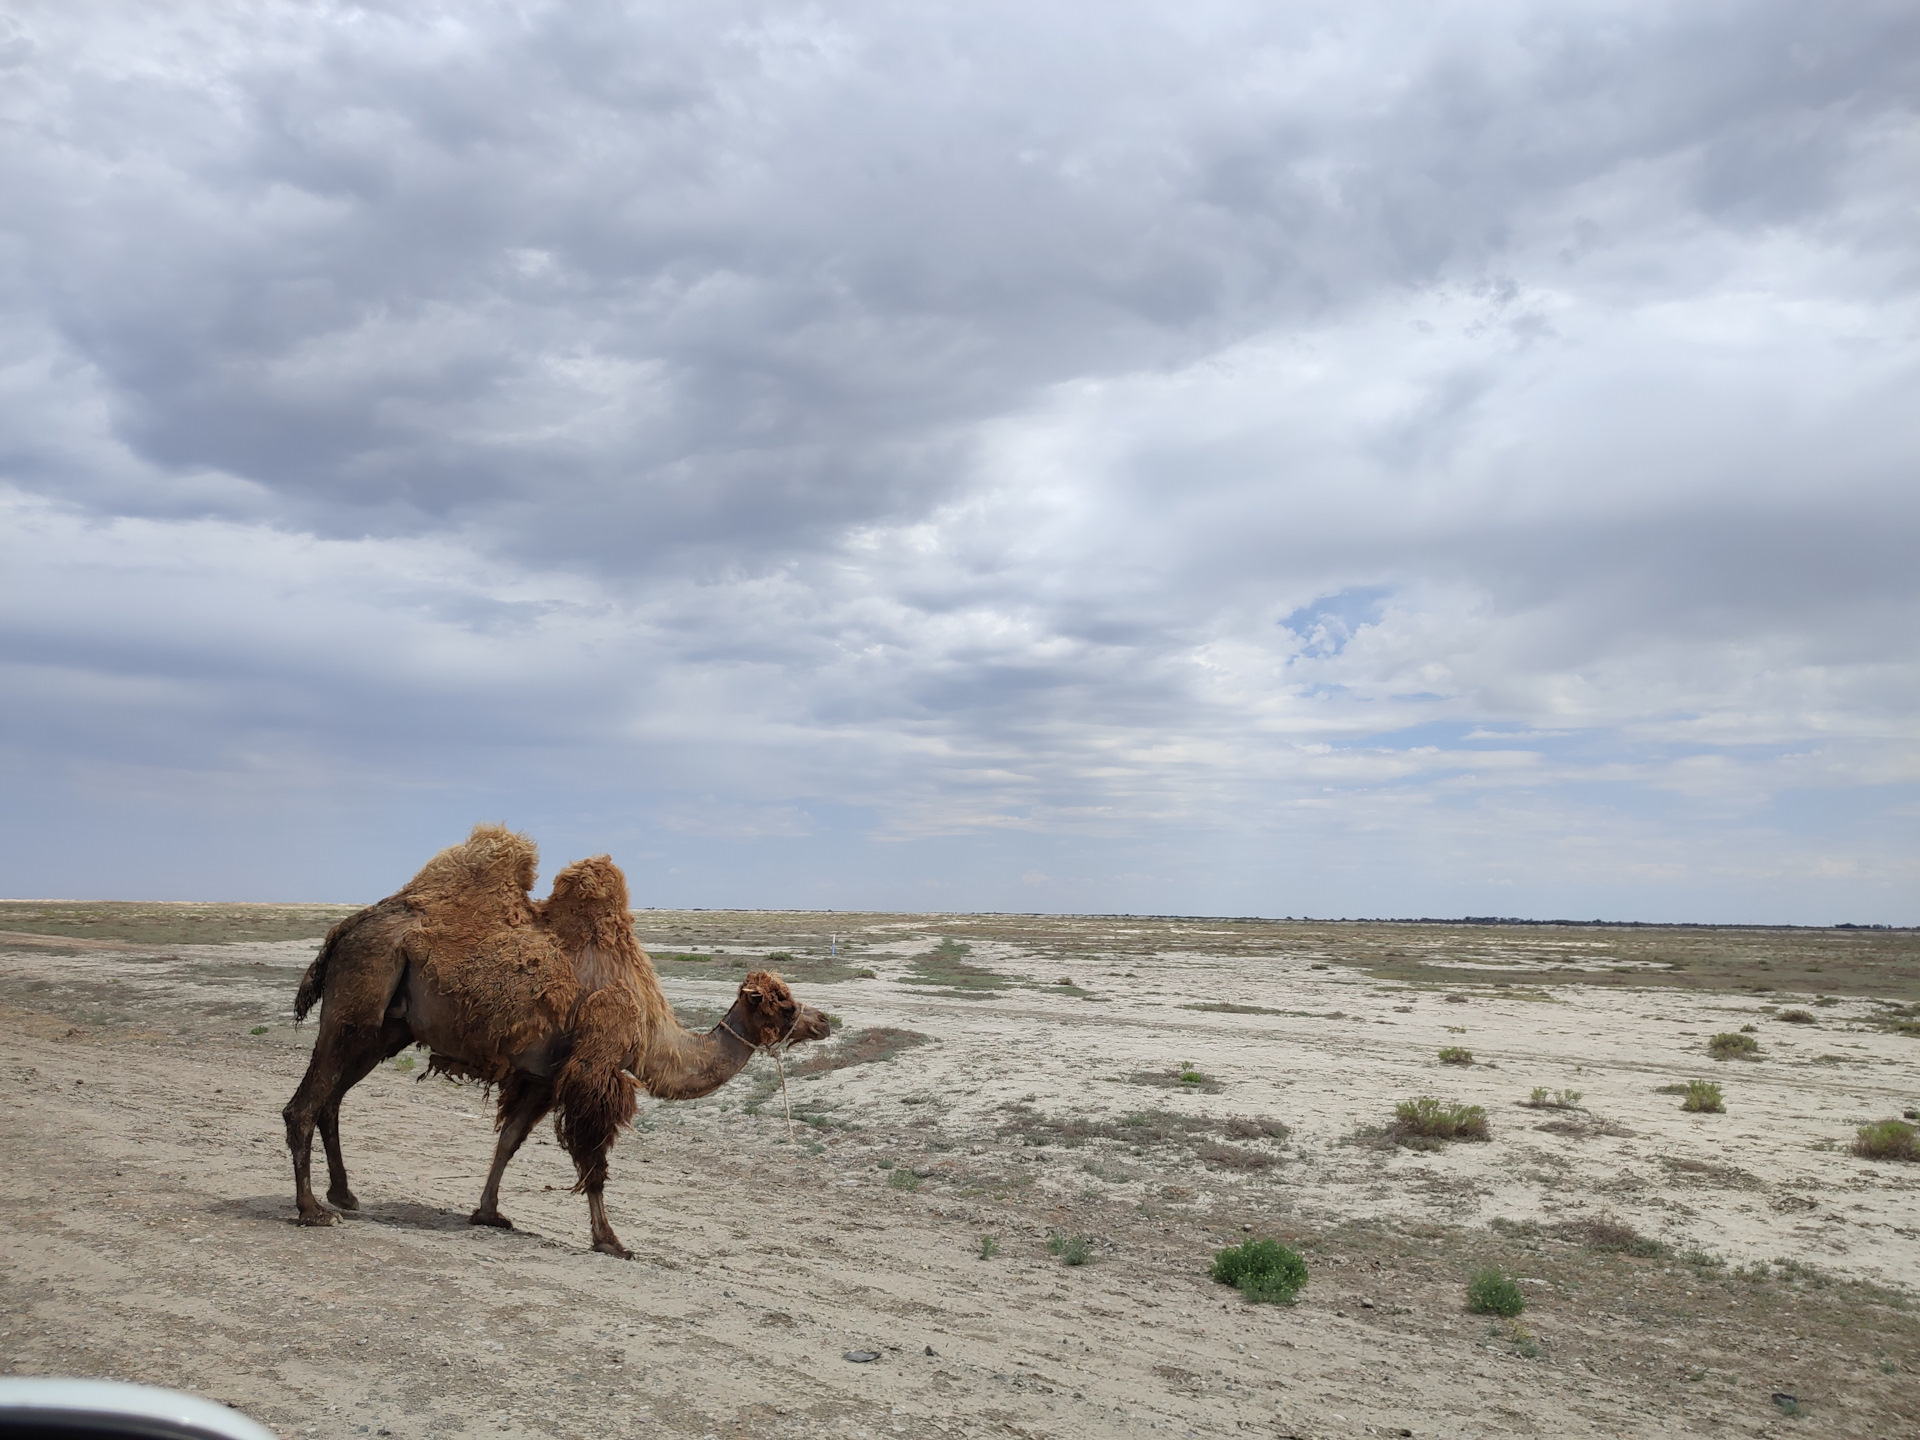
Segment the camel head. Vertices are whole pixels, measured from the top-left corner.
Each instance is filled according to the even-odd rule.
[[[734,1013],[741,1025],[741,1034],[752,1043],[764,1046],[788,1039],[794,1042],[823,1039],[830,1035],[830,1025],[824,1013],[797,1000],[786,983],[770,971],[751,971],[740,987]]]

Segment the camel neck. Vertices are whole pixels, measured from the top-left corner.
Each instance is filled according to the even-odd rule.
[[[744,1018],[739,1000],[722,1023],[703,1035],[677,1028],[658,1033],[640,1076],[649,1093],[661,1099],[689,1099],[711,1093],[743,1070],[756,1051],[741,1036]]]

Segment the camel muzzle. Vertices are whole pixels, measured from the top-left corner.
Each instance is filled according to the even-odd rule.
[[[831,1027],[827,1017],[823,1012],[810,1006],[802,1005],[791,1029],[789,1037],[789,1043],[826,1039],[831,1035]]]

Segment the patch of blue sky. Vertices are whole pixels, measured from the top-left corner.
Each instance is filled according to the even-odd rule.
[[[1277,623],[1297,636],[1302,641],[1302,653],[1317,658],[1340,654],[1361,628],[1381,622],[1387,598],[1395,592],[1391,586],[1355,586],[1318,598],[1281,618]]]

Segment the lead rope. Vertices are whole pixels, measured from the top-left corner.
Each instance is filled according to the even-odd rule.
[[[757,1052],[768,1054],[775,1060],[781,1083],[783,1105],[790,1143],[797,1143],[794,1130],[783,1060],[784,1049],[790,1048],[792,1032],[798,1021],[797,1010],[785,1033],[777,1039],[762,1046],[756,1046],[722,1017],[719,1024],[737,1039]]]

